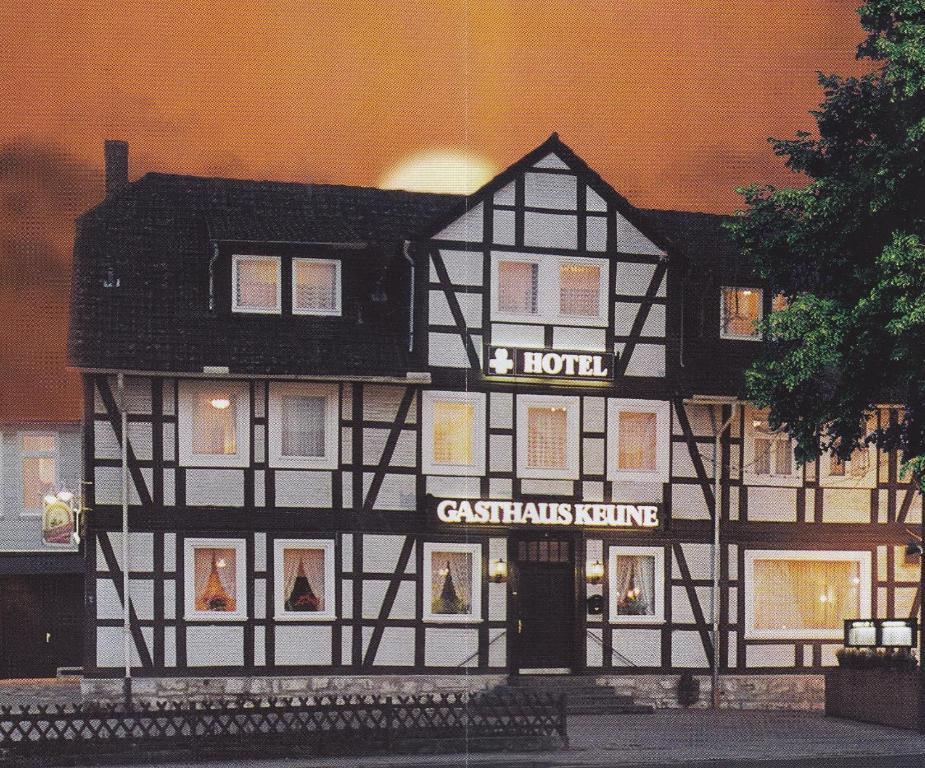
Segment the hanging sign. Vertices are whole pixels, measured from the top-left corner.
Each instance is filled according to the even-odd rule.
[[[74,531],[74,523],[71,505],[61,499],[43,500],[42,525],[42,540],[45,545],[71,545]]]
[[[590,381],[607,381],[613,377],[614,355],[610,353],[598,352],[532,349],[501,346],[488,345],[484,354],[486,375],[495,376],[568,379]]]
[[[640,529],[657,529],[661,527],[662,521],[660,506],[656,504],[637,504],[623,503],[491,500],[441,499],[436,501],[435,514],[439,523],[468,525],[589,527],[597,528]]]

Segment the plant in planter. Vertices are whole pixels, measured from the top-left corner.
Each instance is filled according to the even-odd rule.
[[[901,671],[911,671],[917,667],[918,661],[911,649],[876,648],[841,648],[836,654],[839,666],[846,669],[879,669]]]

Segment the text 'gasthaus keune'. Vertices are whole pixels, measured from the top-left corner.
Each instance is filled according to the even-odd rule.
[[[473,500],[445,499],[438,502],[436,509],[437,518],[444,523],[454,524],[499,525],[545,525],[629,528],[656,528],[660,525],[658,505],[648,504],[547,502],[496,500]]]

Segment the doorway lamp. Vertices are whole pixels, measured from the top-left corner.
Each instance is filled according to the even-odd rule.
[[[498,558],[490,561],[488,570],[489,580],[490,583],[501,584],[506,582],[508,577],[508,565],[506,561],[500,558]]]
[[[598,585],[602,583],[605,575],[605,567],[603,561],[599,559],[589,560],[586,564],[586,580],[589,585]]]

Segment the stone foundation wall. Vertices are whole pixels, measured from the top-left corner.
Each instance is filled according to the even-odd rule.
[[[421,694],[481,690],[503,684],[508,680],[506,675],[449,674],[443,675],[290,676],[218,677],[207,678],[183,677],[132,678],[132,698],[137,701],[180,701],[215,700],[239,697],[285,697],[339,695],[417,695]],[[84,678],[80,684],[83,701],[121,701],[123,696],[122,679],[96,679]]]
[[[820,711],[824,709],[825,695],[825,675],[767,674],[763,675],[723,675],[720,679],[721,707],[727,709]],[[676,708],[680,706],[678,699],[678,674],[668,675],[608,675],[595,677],[597,684],[614,688],[618,695],[632,696],[636,703],[661,708]],[[700,685],[699,698],[691,708],[703,709],[710,707],[712,686],[710,676],[694,676]]]

